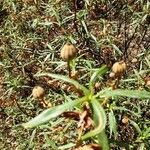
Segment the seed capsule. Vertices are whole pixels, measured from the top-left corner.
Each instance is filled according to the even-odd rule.
[[[115,77],[115,73],[113,72],[112,71],[109,75],[110,78],[114,78]]]
[[[76,55],[77,54],[77,50],[74,46],[74,45],[68,43],[66,44],[65,44],[61,51],[61,55],[60,53],[61,58],[65,61],[69,61],[73,59]]]
[[[35,86],[32,91],[32,94],[34,98],[42,98],[44,96],[44,92],[45,93],[43,88],[39,86]]]
[[[123,119],[122,120],[123,125],[124,124],[128,124],[129,120],[130,119],[126,116],[125,115]]]
[[[146,82],[146,86],[150,87],[150,80],[149,80],[147,81]]]
[[[112,67],[112,71],[116,74],[118,75],[119,73],[119,75],[125,72],[126,68],[126,65],[124,61],[119,61],[121,62],[116,62]]]
[[[138,61],[138,59],[137,58],[133,58],[131,62],[133,63],[137,63]]]

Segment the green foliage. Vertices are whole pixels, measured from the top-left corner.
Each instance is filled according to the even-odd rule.
[[[95,136],[102,132],[105,128],[106,124],[106,116],[105,112],[103,108],[98,101],[99,100],[93,99],[92,98],[91,102],[93,110],[93,118],[95,122],[96,126],[95,129],[85,134],[82,138],[82,140],[84,140],[91,137]]]
[[[85,97],[81,98],[77,100],[69,102],[66,103],[55,107],[50,108],[44,111],[39,115],[27,123],[26,123],[22,125],[26,128],[31,128],[47,122],[51,119],[56,117],[63,113],[65,111],[71,108],[76,105],[80,104],[80,103],[85,101],[87,98],[88,97]]]
[[[71,149],[76,146],[74,127],[76,122],[72,123],[69,119],[65,119],[59,115],[68,110],[83,111],[81,94],[85,97],[90,106],[92,119],[94,120],[93,99],[97,101],[104,110],[108,119],[105,130],[89,139],[103,146],[103,149],[107,149],[108,141],[109,141],[111,149],[139,149],[144,150],[149,148],[149,105],[150,89],[146,84],[145,80],[149,74],[150,70],[150,56],[149,35],[150,28],[149,24],[150,16],[150,2],[147,0],[132,0],[128,1],[124,0],[119,1],[117,0],[76,0],[75,6],[72,0],[0,0],[0,110],[1,114],[0,135],[0,149],[39,149],[66,149]],[[75,45],[79,52],[77,59],[72,62],[73,73],[77,70],[79,74],[76,81],[68,78],[65,75],[67,71],[64,62],[61,61],[59,55],[60,50],[66,42],[70,42]],[[122,78],[117,89],[113,90],[108,83],[109,79],[110,68],[114,62],[123,59],[127,64],[127,69],[126,74]],[[54,107],[44,111],[44,109],[39,100],[35,100],[31,98],[32,88],[37,85],[41,85],[44,89],[46,93],[44,99]],[[42,117],[36,122],[32,121],[34,128],[37,124],[39,127],[37,130],[22,128],[19,125],[30,120],[35,116],[39,117],[39,113]],[[128,138],[125,140],[124,127],[127,131],[131,126],[134,130],[134,138],[128,134]],[[121,123],[122,116],[126,114],[129,118],[129,122],[126,126]],[[63,85],[73,87],[80,91],[79,95],[75,91],[71,92],[65,89]],[[97,121],[91,131],[92,132],[98,127],[99,121]],[[96,90],[95,86],[96,81],[101,85]],[[57,132],[61,125],[62,130]],[[131,61],[136,58],[137,62]],[[52,85],[48,84],[51,79]],[[120,141],[119,137],[124,138]],[[57,119],[50,119],[56,117],[57,115]],[[103,63],[103,67],[99,68]]]
[[[148,98],[147,99],[150,97],[150,93],[144,90],[140,91],[142,90],[126,90],[118,89],[114,90],[108,89],[103,90],[105,91],[100,91],[100,93],[96,93],[98,94],[94,97],[96,97],[100,96],[100,98],[109,97],[120,96],[134,98],[139,98],[143,99],[142,98],[144,99]]]
[[[40,74],[34,75],[38,77],[42,76],[46,76],[61,80],[62,80],[69,83],[73,84],[76,88],[82,90],[83,91],[85,95],[89,92],[88,89],[76,81],[65,76],[55,74],[47,73],[42,73]]]
[[[114,133],[115,138],[117,135],[117,124],[115,116],[113,110],[109,110],[111,111],[108,113],[109,124],[110,132],[110,137],[112,137],[112,133]]]
[[[107,137],[105,133],[106,123],[107,122],[106,115],[104,108],[102,106],[99,101],[99,98],[104,99],[103,103],[107,97],[111,97],[120,96],[134,98],[140,98],[145,99],[150,97],[150,93],[146,91],[128,90],[124,90],[120,89],[112,90],[110,88],[99,91],[101,92],[95,93],[93,91],[95,82],[98,77],[104,75],[107,71],[107,70],[106,66],[102,66],[101,68],[95,70],[95,71],[91,76],[91,78],[89,82],[89,89],[88,89],[84,86],[80,84],[76,81],[67,77],[59,75],[47,73],[41,73],[34,76],[38,77],[47,76],[49,77],[56,78],[74,85],[77,89],[79,89],[83,91],[84,95],[83,97],[63,104],[58,106],[56,106],[46,110],[36,117],[27,123],[26,123],[22,125],[26,128],[31,128],[47,122],[51,119],[58,116],[67,110],[74,107],[75,106],[84,102],[87,102],[91,104],[92,113],[93,115],[93,119],[95,123],[95,128],[81,137],[82,140],[85,140],[89,138],[95,137],[100,141],[104,141],[100,143],[104,150],[109,150],[109,144]],[[116,138],[117,132],[117,124],[113,111],[113,106],[108,114],[109,121],[110,135],[111,137],[113,132]],[[137,125],[133,122],[132,121],[133,126],[139,131],[140,130]]]

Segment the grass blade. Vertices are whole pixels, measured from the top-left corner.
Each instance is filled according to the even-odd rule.
[[[52,149],[57,150],[58,150],[58,149],[54,141],[49,139],[49,138],[45,133],[44,135],[46,142],[46,144],[52,148]]]
[[[142,132],[137,123],[131,120],[130,119],[130,124],[135,128],[139,135],[140,134],[141,136]]]

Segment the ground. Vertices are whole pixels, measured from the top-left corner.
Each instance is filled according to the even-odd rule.
[[[114,89],[141,90],[150,92],[150,55],[150,2],[145,0],[141,1],[132,0],[112,1],[106,0],[102,1],[98,0],[67,0],[0,0],[0,131],[0,149],[5,150],[10,149],[14,150],[16,149],[20,150],[31,149],[41,150],[48,149],[52,150],[61,149],[73,149],[78,146],[77,142],[78,134],[77,130],[79,120],[75,120],[61,115],[51,120],[47,123],[37,128],[26,129],[21,125],[28,121],[46,109],[41,100],[35,99],[32,95],[32,89],[36,86],[41,86],[45,90],[44,100],[52,107],[62,104],[72,99],[74,100],[83,95],[78,91],[74,92],[71,85],[61,81],[48,77],[34,77],[39,72],[48,72],[68,76],[67,64],[60,56],[60,52],[63,46],[68,42],[73,44],[78,51],[76,57],[71,65],[73,71],[77,71],[72,73],[73,78],[86,87],[95,68],[99,68],[103,65],[106,65],[108,69],[103,78],[99,77],[96,81],[94,89],[97,92],[107,87],[111,87],[115,79],[110,79],[109,74],[114,63],[120,61],[124,61],[127,67],[118,84]],[[109,106],[115,105],[117,109],[113,110],[117,123],[117,136],[111,135],[108,122],[106,126],[106,132],[110,145],[110,149],[119,150],[123,149],[148,150],[150,146],[150,98],[143,99],[139,98],[134,98],[121,97],[117,98],[110,98],[104,108],[108,118],[109,110]],[[95,140],[91,139],[88,141],[82,141],[79,146],[98,142]],[[78,111],[75,107],[73,110]]]

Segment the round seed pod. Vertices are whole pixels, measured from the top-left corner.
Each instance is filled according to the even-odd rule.
[[[150,74],[148,75],[144,78],[145,84],[146,87],[150,88]]]
[[[62,49],[60,54],[61,58],[65,61],[69,61],[73,59],[76,55],[77,53],[77,49],[74,47],[75,46],[69,43],[68,43],[64,45]]]
[[[125,115],[123,119],[122,120],[123,125],[124,124],[128,124],[129,120],[130,119],[126,116]]]
[[[150,87],[150,81],[149,79],[146,83],[146,86]]]
[[[133,63],[137,63],[138,61],[138,59],[137,58],[133,58],[131,62]]]
[[[32,91],[32,94],[34,98],[42,98],[44,96],[44,92],[45,93],[43,88],[39,86],[35,86]]]
[[[112,71],[116,74],[120,74],[124,73],[126,69],[126,65],[124,61],[119,61],[121,62],[116,62],[112,67]]]
[[[96,92],[98,91],[101,90],[101,86],[102,86],[100,82],[96,82],[94,86],[95,93]]]
[[[115,73],[113,72],[112,71],[109,75],[110,78],[114,78],[115,77]]]

